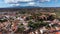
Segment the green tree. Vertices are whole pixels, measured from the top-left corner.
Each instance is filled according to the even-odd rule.
[[[17,32],[19,32],[23,33],[25,29],[23,24],[19,24],[19,26]]]
[[[1,23],[7,21],[7,19],[1,18],[0,17],[0,21]]]

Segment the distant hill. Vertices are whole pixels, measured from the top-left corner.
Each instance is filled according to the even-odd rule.
[[[23,11],[21,10],[27,11],[25,10],[30,11],[54,11],[52,10],[56,11],[60,11],[60,7],[38,7],[32,6],[28,6],[26,7],[14,7],[4,8],[0,8],[0,11],[19,11],[17,10]]]

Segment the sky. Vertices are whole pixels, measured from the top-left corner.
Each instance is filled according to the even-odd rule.
[[[0,0],[0,8],[4,8],[13,7],[23,7],[30,6],[43,7],[60,7],[60,0]]]

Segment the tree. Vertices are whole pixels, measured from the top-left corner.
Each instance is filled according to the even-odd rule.
[[[23,24],[19,24],[19,26],[17,32],[19,32],[23,33],[25,29]]]
[[[49,15],[49,17],[47,17],[47,19],[52,21],[53,20],[57,17],[53,15]]]
[[[27,12],[23,10],[18,12],[20,13],[18,14],[25,14]]]
[[[26,17],[26,20],[30,20],[33,19],[33,16],[30,16]]]
[[[0,21],[1,23],[6,21],[8,20],[4,18],[0,18]]]
[[[30,27],[30,29],[35,30],[41,27],[46,27],[47,29],[50,28],[49,23],[46,22],[46,23],[42,21],[35,22],[29,21],[28,23],[28,27]]]

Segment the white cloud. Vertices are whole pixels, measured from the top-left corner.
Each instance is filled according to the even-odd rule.
[[[33,2],[30,2],[26,5],[33,6],[37,3]]]
[[[15,0],[4,0],[5,3],[10,3],[15,2]]]
[[[15,4],[10,4],[10,6],[35,6],[36,3],[34,2],[28,2],[30,3],[22,4],[17,4],[19,3]]]
[[[20,4],[16,4],[16,6],[20,6]]]
[[[29,2],[34,0],[15,0],[17,1],[24,2]]]
[[[20,4],[10,4],[10,6],[20,6]]]
[[[4,0],[5,3],[13,3],[24,2],[30,2],[35,0]]]
[[[41,4],[39,2],[43,2],[50,2],[52,0],[37,0],[40,1],[38,2],[34,2],[34,0],[4,0],[4,2],[10,4],[10,6],[38,6],[42,5],[43,6],[45,4]],[[19,2],[28,2],[23,4],[23,3],[22,4],[17,2]],[[56,1],[58,0],[53,0]]]
[[[48,2],[52,0],[50,0],[38,0],[41,2]]]

